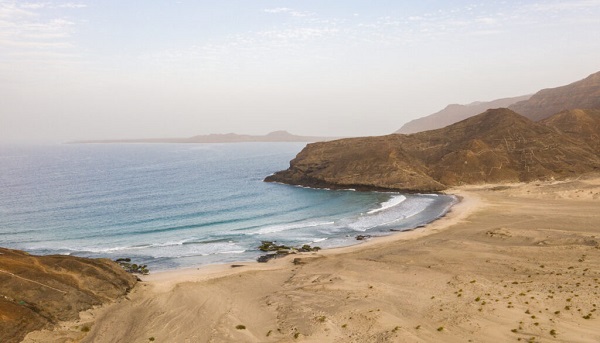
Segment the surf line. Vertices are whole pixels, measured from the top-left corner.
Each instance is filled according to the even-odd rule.
[[[35,283],[39,285],[43,286],[64,294],[67,294],[67,292],[53,287],[36,281],[19,276],[4,270],[0,269],[0,272],[11,275],[12,276],[18,278]]]

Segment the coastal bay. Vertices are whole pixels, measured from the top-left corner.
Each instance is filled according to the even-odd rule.
[[[251,263],[231,264],[159,273],[145,277],[127,298],[84,314],[78,322],[65,323],[60,330],[34,332],[27,336],[24,342],[59,341],[85,322],[92,329],[82,342],[146,342],[150,340],[176,342],[364,342],[368,341],[411,342],[441,341],[450,342],[478,341],[488,342],[524,340],[595,342],[600,339],[597,331],[600,276],[600,217],[596,214],[600,200],[600,175],[568,180],[496,185],[460,186],[447,191],[463,198],[446,216],[422,228],[372,240],[362,245],[291,256],[264,264]]]
[[[297,247],[307,244],[324,248],[357,244],[356,235],[386,235],[392,230],[410,229],[431,221],[444,213],[454,201],[453,197],[428,194],[412,194],[313,189],[261,182],[264,176],[284,168],[290,159],[302,149],[303,143],[231,143],[227,144],[106,144],[11,147],[0,150],[0,181],[4,191],[0,193],[0,246],[24,251],[36,255],[56,254],[96,258],[131,258],[134,263],[146,265],[153,271],[177,269],[209,264],[257,260],[261,253],[258,249],[262,241],[275,241],[280,244]]]

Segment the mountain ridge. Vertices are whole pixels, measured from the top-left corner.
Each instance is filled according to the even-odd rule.
[[[559,87],[543,89],[536,93],[527,100],[521,101],[509,106],[508,108],[534,121],[540,121],[562,111],[576,109],[600,109],[600,71],[590,75],[584,79]]]
[[[451,104],[437,112],[405,123],[396,133],[408,134],[437,129],[450,125],[483,112],[488,109],[497,108],[508,108],[534,121],[540,121],[562,111],[577,109],[600,109],[600,71],[590,75],[583,79],[562,86],[543,89],[531,95],[499,99],[487,102],[475,102],[465,105]]]
[[[459,104],[449,104],[443,109],[435,113],[419,118],[410,121],[406,123],[398,130],[394,133],[409,134],[437,129],[450,125],[493,108],[503,108],[523,100],[529,99],[532,95],[524,95],[515,97],[503,98],[490,101],[477,101],[465,105]]]

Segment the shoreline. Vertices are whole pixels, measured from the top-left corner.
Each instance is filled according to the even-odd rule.
[[[305,258],[350,253],[375,245],[403,240],[414,239],[425,236],[434,224],[444,219],[456,221],[463,218],[476,209],[474,206],[478,206],[480,199],[473,195],[465,196],[463,191],[454,188],[439,194],[453,196],[455,200],[444,213],[431,221],[414,228],[401,231],[391,231],[386,235],[373,236],[366,240],[350,245],[322,249],[317,252],[306,252],[291,254],[270,260],[264,264],[256,261],[238,261],[200,265],[152,272],[147,275],[139,275],[140,279],[145,282],[159,282],[176,283],[175,279],[180,280],[191,278],[195,281],[205,281],[209,279],[251,270],[270,270],[280,268],[279,264],[286,264],[295,258]],[[433,230],[442,230],[437,227],[444,224],[435,225]],[[470,207],[465,210],[463,206]],[[459,210],[455,209],[459,206]],[[444,225],[452,225],[447,223]]]
[[[513,184],[463,186],[447,191],[462,198],[445,216],[412,231],[372,239],[362,244],[288,256],[265,263],[241,263],[241,267],[232,268],[232,263],[156,273],[145,277],[127,298],[82,314],[79,321],[63,324],[55,331],[32,332],[24,342],[33,342],[79,336],[81,342],[110,342],[117,341],[146,342],[153,337],[158,341],[289,342],[368,342],[372,341],[463,342],[470,340],[488,342],[525,340],[596,342],[600,339],[598,301],[600,281],[600,217],[594,214],[600,204],[600,175],[581,179]],[[88,334],[82,335],[76,328],[85,324],[92,328]]]

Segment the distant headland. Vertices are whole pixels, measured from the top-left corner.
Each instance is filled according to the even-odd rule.
[[[66,144],[81,144],[104,143],[232,143],[255,142],[315,142],[326,141],[336,139],[335,137],[301,136],[292,134],[283,130],[269,133],[265,135],[251,135],[231,133],[223,134],[217,134],[201,135],[185,138],[158,138],[136,139],[97,140],[82,140],[69,142]]]

